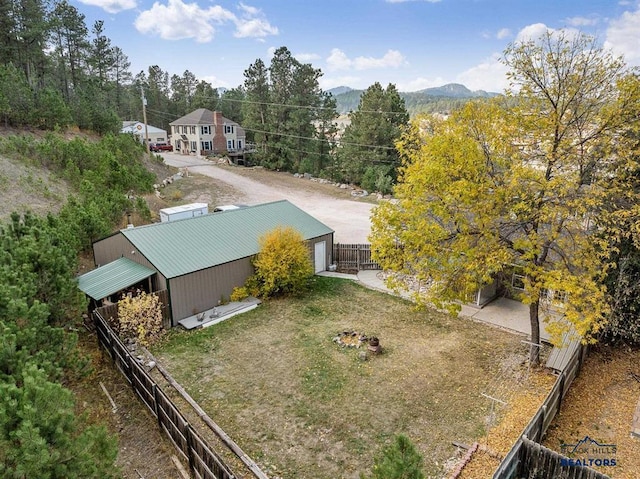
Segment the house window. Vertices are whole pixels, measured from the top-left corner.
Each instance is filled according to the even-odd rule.
[[[190,133],[192,134],[196,134],[196,126],[191,126],[190,129]]]
[[[512,277],[511,284],[513,288],[519,290],[523,290],[525,289],[525,285],[524,280],[525,280],[525,276],[520,269],[517,269],[517,270],[513,272]]]
[[[201,144],[201,149],[204,151],[211,151],[211,142],[209,141],[202,141]]]
[[[209,125],[205,125],[201,126],[201,134],[204,135],[210,135],[211,133],[211,126]]]
[[[227,140],[227,150],[231,151],[231,150],[235,149],[235,141],[233,140]]]
[[[564,291],[558,291],[546,289],[542,289],[540,297],[541,301],[553,304],[565,304],[568,298],[568,294]]]
[[[187,126],[183,126],[182,128],[182,132],[183,134],[187,134]]]
[[[242,140],[238,140],[237,143],[237,145],[238,149],[242,149],[243,148],[242,144]]]
[[[233,134],[234,132],[234,125],[226,125],[225,124],[224,129],[225,134]]]
[[[190,148],[191,152],[196,152],[197,150],[197,142],[195,141],[191,141],[190,144]]]

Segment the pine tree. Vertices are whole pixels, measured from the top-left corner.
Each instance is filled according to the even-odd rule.
[[[401,434],[396,436],[393,444],[384,448],[380,455],[374,459],[374,464],[372,473],[369,479],[424,479],[424,475],[422,471],[423,459],[409,439],[404,435]],[[362,479],[366,479],[364,475],[360,475]]]
[[[358,184],[362,184],[363,180],[369,179],[368,184],[364,185],[371,189],[376,188],[376,183],[383,185],[384,178],[388,177],[388,182],[395,181],[399,164],[399,157],[394,144],[399,138],[403,128],[408,123],[409,117],[403,102],[395,86],[391,84],[385,89],[377,82],[363,93],[357,110],[350,115],[351,124],[346,128],[340,142],[341,146],[338,154],[339,162],[344,180]]]

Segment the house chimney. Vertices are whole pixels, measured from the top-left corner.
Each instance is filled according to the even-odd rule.
[[[222,114],[220,111],[214,111],[214,124],[217,125],[223,125]]]

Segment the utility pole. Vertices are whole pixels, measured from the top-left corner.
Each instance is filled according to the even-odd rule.
[[[143,111],[143,118],[145,130],[145,140],[147,155],[150,156],[150,148],[148,130],[147,121],[146,108],[146,104],[147,102],[144,93],[142,85],[140,86],[141,92],[142,103]]]

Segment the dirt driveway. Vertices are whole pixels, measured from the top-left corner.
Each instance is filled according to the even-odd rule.
[[[365,202],[333,197],[310,188],[310,182],[301,180],[298,184],[291,184],[287,186],[266,184],[233,172],[227,168],[218,166],[202,158],[171,153],[162,154],[166,164],[181,168],[188,167],[189,172],[205,175],[227,184],[238,192],[237,202],[250,205],[286,199],[328,226],[335,231],[334,241],[338,243],[368,243],[368,236],[371,230],[370,215],[373,204]]]

